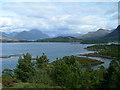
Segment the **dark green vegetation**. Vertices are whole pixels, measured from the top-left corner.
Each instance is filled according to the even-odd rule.
[[[106,39],[94,39],[92,40],[83,40],[79,43],[84,44],[97,44],[104,43],[108,43],[110,42]]]
[[[90,56],[97,57],[110,58],[119,58],[120,56],[119,49],[120,51],[120,44],[113,44],[109,45],[96,45],[87,47],[86,49],[92,51],[100,51],[98,52],[92,53],[84,55],[85,56]]]
[[[67,56],[63,57],[63,59],[57,60],[52,62],[52,64],[61,62],[62,61],[68,59],[69,60],[73,60],[72,59],[78,62],[79,62],[81,67],[86,67],[98,65],[104,63],[104,62],[98,60],[92,59],[85,57],[80,57],[70,56]],[[68,61],[68,62],[69,62],[70,61]]]
[[[40,57],[36,57],[36,62],[32,61],[31,62],[32,58],[31,55],[28,53],[22,57],[19,58],[17,67],[14,70],[6,69],[3,71],[3,75],[2,79],[3,83],[3,87],[20,88],[80,88],[84,87],[90,88],[94,87],[95,83],[99,83],[96,79],[100,78],[101,81],[102,79],[102,75],[101,73],[100,75],[98,70],[96,70],[95,71],[89,67],[91,66],[90,64],[100,63],[102,62],[92,59],[82,58],[78,58],[74,56],[66,56],[51,63],[49,63],[49,60],[45,54],[44,54]],[[84,65],[88,67],[87,68],[86,70],[82,70],[82,68]],[[101,69],[100,72],[102,73],[106,72],[106,71]],[[86,63],[85,61],[86,59]]]
[[[61,37],[49,38],[37,40],[39,42],[80,42],[82,40],[74,37],[68,36],[59,36]]]
[[[2,82],[3,80],[3,87],[16,88],[86,88],[88,89],[93,88],[97,89],[98,88],[119,88],[120,84],[120,58],[114,54],[113,55],[109,53],[108,55],[111,55],[115,57],[116,58],[112,60],[108,69],[106,69],[102,66],[100,66],[98,70],[95,70],[91,68],[92,64],[101,61],[95,61],[97,60],[82,57],[70,56],[66,56],[62,58],[58,59],[58,57],[55,62],[49,63],[49,60],[45,54],[43,52],[43,55],[39,57],[36,57],[36,61],[32,61],[32,56],[28,53],[19,58],[17,67],[14,70],[6,69],[3,71]],[[119,46],[120,45],[94,45],[96,46],[91,46],[87,48],[90,50],[97,50],[103,52],[103,51],[106,52],[106,50],[111,49],[117,54],[119,53],[117,52],[116,52]],[[86,67],[86,69],[83,69],[83,67]]]

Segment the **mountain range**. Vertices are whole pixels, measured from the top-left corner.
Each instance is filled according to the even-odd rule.
[[[120,24],[116,29],[104,37],[103,39],[106,39],[112,41],[120,41]]]
[[[77,37],[67,36],[61,36],[52,38],[48,38],[39,40],[37,41],[44,42],[77,42],[90,43],[88,44],[93,43],[105,43],[113,41],[118,41],[118,38],[120,34],[120,24],[116,29],[112,30],[98,29],[97,31],[93,32],[89,32],[86,34],[76,38]]]
[[[76,33],[74,34],[57,34],[56,37],[61,36],[69,36],[78,38],[79,37],[83,35],[84,34]]]
[[[50,37],[46,34],[37,29],[33,29],[29,31],[23,31],[19,33],[18,33],[12,37],[12,39],[16,39],[21,40],[21,39],[28,40],[34,40],[46,38]]]
[[[29,31],[15,32],[14,32],[7,34],[3,32],[1,32],[1,37],[2,37],[5,38],[3,37],[9,38],[15,40],[34,40],[46,38],[50,37],[46,34],[37,29],[33,29]]]
[[[53,38],[49,38],[49,35],[46,34],[37,29],[33,29],[29,31],[15,32],[10,33],[8,34],[4,32],[0,32],[0,40],[35,40],[45,42],[45,41],[48,42],[65,42],[76,41],[74,42],[78,41],[78,42],[82,40],[85,41],[83,40],[87,40],[87,42],[89,42],[93,41],[91,42],[95,41],[93,42],[97,41],[99,43],[98,41],[102,42],[105,41],[117,41],[119,40],[120,42],[119,34],[120,36],[120,24],[116,29],[112,30],[98,29],[98,30],[93,32],[89,32],[86,34],[83,35],[79,34],[81,35],[76,34],[75,36],[75,34],[71,34],[71,36],[67,36],[67,34],[61,35],[61,34]]]
[[[106,35],[105,36],[98,39],[90,39],[82,40],[81,44],[90,44],[103,43],[115,42],[119,43],[120,41],[120,24],[116,29],[112,30],[112,32]]]
[[[111,30],[99,29],[97,31],[93,32],[88,32],[88,33],[83,35],[77,38],[79,38],[85,40],[99,39],[102,38],[112,32]]]

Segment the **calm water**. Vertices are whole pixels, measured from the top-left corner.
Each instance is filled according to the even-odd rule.
[[[2,51],[2,56],[4,56],[16,54],[24,54],[28,52],[29,53],[34,57],[39,56],[41,56],[43,52],[44,53],[48,56],[48,58],[51,60],[49,61],[53,61],[57,58],[60,58],[64,56],[74,55],[88,53],[92,52],[93,51],[88,51],[84,49],[85,47],[93,45],[91,44],[85,44],[69,43],[2,43],[2,46],[0,43],[0,47],[2,47],[0,51]],[[18,60],[18,57],[12,57],[10,58],[6,58],[0,59],[0,65],[2,62],[2,70],[6,68],[12,69],[15,68]],[[108,65],[110,61],[110,60],[106,59],[105,61],[107,63],[103,65],[107,67],[108,67]],[[103,61],[105,60],[103,59],[99,59]],[[98,67],[93,67],[96,68]]]

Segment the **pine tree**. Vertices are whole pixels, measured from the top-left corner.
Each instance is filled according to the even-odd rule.
[[[32,64],[31,59],[32,59],[30,54],[27,53],[27,54],[22,57],[24,58],[20,57],[18,61],[17,67],[18,68],[14,69],[15,74],[17,78],[24,82],[28,81],[30,78],[30,77],[34,75],[35,70],[33,66],[33,62]]]
[[[41,67],[41,66],[49,63],[49,60],[45,54],[43,53],[41,57],[38,58],[38,56],[36,60],[37,67]]]

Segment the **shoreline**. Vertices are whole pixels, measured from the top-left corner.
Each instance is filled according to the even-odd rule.
[[[93,59],[85,57],[77,57],[76,55],[76,60],[80,62],[82,67],[93,66],[91,67],[99,65],[104,63],[105,62],[95,59]],[[54,61],[49,64],[52,64],[60,61]]]
[[[109,59],[115,59],[113,57],[100,55],[93,53],[89,53],[87,54],[79,54],[79,56],[83,56],[90,57],[97,57]]]
[[[9,58],[19,56],[23,56],[23,54],[13,54],[15,55],[4,56],[0,56],[0,58]]]
[[[114,57],[106,55],[99,54],[99,52],[102,52],[107,51],[105,49],[101,48],[95,48],[94,45],[89,47],[83,48],[89,51],[94,51],[94,53],[81,54],[78,55],[81,56],[92,57],[96,57],[108,59],[115,59],[117,57]]]

